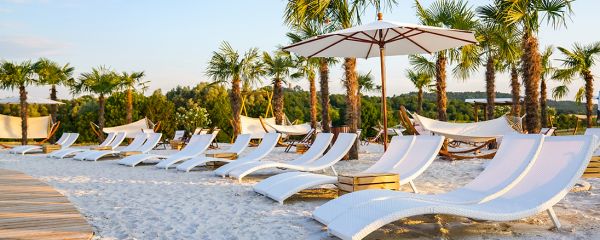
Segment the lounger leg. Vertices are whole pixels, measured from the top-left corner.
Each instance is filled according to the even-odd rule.
[[[412,189],[414,193],[418,193],[418,191],[414,183],[412,182],[414,181],[409,181],[409,184]]]
[[[550,207],[547,211],[548,214],[556,228],[558,231],[561,227],[561,225],[552,207]]]
[[[331,166],[331,170],[332,170],[335,176],[339,176],[338,175],[336,171],[333,166]]]

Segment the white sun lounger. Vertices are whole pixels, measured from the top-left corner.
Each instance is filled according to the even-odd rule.
[[[70,148],[62,148],[47,155],[46,156],[46,157],[51,158],[64,158],[64,156],[71,155],[80,152],[86,151],[89,149],[79,148],[72,148],[68,147]],[[102,147],[107,146],[112,142],[116,135],[116,132],[112,132],[107,135],[107,136],[103,142],[98,146]]]
[[[67,149],[62,149],[52,154],[48,157],[51,157],[59,159],[73,157],[82,157],[93,152],[95,152],[98,150],[93,150],[82,148],[65,148]],[[109,143],[106,139],[100,146],[106,147],[107,146],[114,149],[119,146],[126,137],[126,132],[120,132],[118,133],[113,133],[108,135],[107,139],[111,139]]]
[[[249,162],[256,161],[263,158],[271,152],[276,146],[278,142],[280,137],[280,133],[266,133],[258,147],[251,152],[238,158],[237,160],[231,160],[227,159],[215,158],[203,156],[199,156],[186,161],[177,166],[177,170],[184,171],[188,172],[195,167],[204,165],[209,162],[224,162],[229,163],[234,162]],[[227,165],[221,166],[223,167]]]
[[[119,164],[133,167],[139,164],[144,163],[156,163],[161,164],[167,167],[174,164],[197,156],[201,154],[208,148],[215,137],[215,134],[203,134],[201,135],[193,135],[190,140],[188,144],[182,150],[171,155],[143,154],[139,154],[126,157],[118,161]]]
[[[489,161],[487,166],[476,178],[466,185],[462,187],[446,193],[432,195],[420,194],[414,194],[405,192],[380,190],[371,190],[359,191],[351,194],[347,194],[326,203],[313,212],[313,218],[322,223],[326,224],[333,219],[354,206],[385,197],[402,197],[457,204],[465,204],[478,203],[490,200],[499,196],[509,190],[528,173],[538,157],[540,151],[544,140],[544,136],[538,134],[520,135],[508,135],[503,137],[503,142],[493,159]],[[403,175],[400,175],[401,181]]]
[[[57,140],[55,144],[57,144],[61,146],[61,148],[68,148],[73,144],[75,143],[79,136],[79,133],[64,133],[59,140]],[[41,152],[43,148],[43,146],[41,145],[27,145],[17,149],[13,149],[15,154],[21,154],[23,155],[27,153],[34,152],[32,151]]]
[[[373,165],[361,173],[396,173],[401,175],[399,185],[409,184],[416,193],[416,188],[412,181],[417,177],[432,163],[443,143],[445,137],[439,136],[406,136],[404,137],[398,136],[393,138],[387,152]],[[255,186],[255,191],[282,203],[285,199],[302,190],[326,184],[334,184],[338,182],[337,177],[318,174],[309,174],[296,172],[294,173],[286,173],[287,177],[279,177],[273,180],[267,179],[264,183],[260,183]]]
[[[291,161],[287,162],[261,161],[254,162],[241,165],[234,168],[229,172],[227,174],[232,177],[238,179],[240,183],[243,177],[254,172],[262,169],[275,168],[287,168],[287,166],[301,166],[308,165],[312,163],[316,160],[320,158],[323,154],[329,147],[334,135],[331,133],[319,133],[316,137],[314,142],[308,150],[297,158]]]
[[[249,144],[251,140],[251,134],[241,134],[237,136],[235,141],[228,149],[224,150],[210,150],[206,152],[212,154],[223,153],[234,153],[238,155],[239,155],[246,149]]]
[[[114,148],[111,150],[93,150],[75,155],[74,160],[81,160],[98,159],[101,157],[108,155],[115,155],[122,151],[135,151],[143,145],[151,134],[142,132],[137,134],[133,140],[129,145],[118,151]]]
[[[546,137],[538,158],[529,172],[509,191],[494,199],[480,204],[451,204],[405,198],[384,198],[351,208],[331,221],[327,226],[329,232],[342,239],[362,239],[370,233],[391,222],[407,217],[428,214],[445,214],[490,221],[510,221],[525,218],[546,211],[552,220],[556,228],[560,228],[560,223],[552,207],[566,195],[583,173],[589,162],[595,147],[594,136],[569,136],[567,137]]]
[[[97,161],[102,158],[111,155],[115,156],[122,152],[129,152],[131,151],[136,152],[140,152],[140,154],[145,154],[149,152],[156,147],[157,144],[159,143],[163,133],[146,133],[147,137],[146,141],[140,146],[136,148],[135,146],[129,146],[119,151],[101,151],[95,154],[92,154],[85,157],[84,160],[93,161]]]

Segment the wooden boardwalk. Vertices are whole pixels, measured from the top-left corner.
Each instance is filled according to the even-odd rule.
[[[42,182],[22,173],[8,170],[0,169],[0,239],[90,239],[93,235],[93,229],[70,202],[67,198],[55,190],[50,186]]]

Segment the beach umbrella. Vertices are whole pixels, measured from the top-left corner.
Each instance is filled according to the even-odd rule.
[[[295,53],[305,57],[357,57],[361,58],[380,57],[383,125],[384,129],[384,148],[387,149],[387,116],[386,101],[385,56],[432,53],[443,50],[477,43],[473,32],[469,31],[434,27],[383,20],[383,15],[379,12],[377,21],[367,24],[341,30],[307,39],[283,48],[283,50]]]
[[[27,98],[26,102],[29,104],[33,104],[52,105],[59,105],[64,104],[64,103],[44,98],[28,97]],[[0,99],[0,104],[20,104],[20,98],[18,97],[8,97],[10,98],[6,98]]]

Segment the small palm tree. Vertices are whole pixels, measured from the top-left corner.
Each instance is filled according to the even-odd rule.
[[[99,66],[101,67],[93,68],[91,72],[83,73],[75,80],[71,84],[73,94],[79,94],[85,92],[87,92],[98,95],[99,112],[98,113],[98,124],[100,132],[102,132],[105,125],[105,107],[106,97],[112,93],[119,90],[121,86],[120,76],[108,68],[103,66]],[[99,141],[103,141],[103,137],[101,134]]]
[[[359,98],[358,103],[357,109],[358,107],[357,115],[358,113],[358,127],[359,125],[362,129],[362,122],[361,118],[362,116],[361,111],[362,105],[361,101],[362,99],[363,93],[374,92],[380,91],[381,87],[375,84],[371,72],[367,72],[369,73],[359,73],[358,76],[358,94]]]
[[[423,103],[423,99],[424,89],[429,89],[433,87],[434,87],[433,82],[433,76],[425,72],[420,72],[412,70],[407,70],[406,75],[407,77],[413,84],[417,89],[418,90],[417,95],[417,106],[416,113],[421,114],[423,110],[422,107]]]
[[[548,127],[548,123],[549,117],[548,118],[547,93],[547,78],[553,74],[554,68],[551,63],[551,57],[553,53],[553,46],[549,46],[541,53],[541,68],[540,89],[540,93],[541,125],[543,127]]]
[[[275,52],[272,57],[268,52],[263,52],[263,58],[262,58],[264,74],[268,76],[272,77],[273,91],[273,110],[276,124],[283,124],[284,116],[283,110],[284,106],[283,85],[291,75],[291,71],[294,66],[294,64],[290,55],[286,53],[282,52]]]
[[[596,64],[597,59],[600,55],[600,41],[589,45],[574,44],[572,51],[562,47],[558,47],[558,50],[564,55],[564,59],[559,59],[562,63],[562,68],[555,71],[553,78],[561,80],[567,84],[569,83],[577,76],[581,77],[584,81],[584,91],[579,91],[578,95],[580,96],[585,95],[586,104],[587,128],[592,127],[592,118],[593,104],[592,100],[594,92],[593,87],[594,76],[591,71],[592,67]],[[562,88],[563,93],[567,91],[566,86]]]
[[[73,75],[75,68],[70,66],[68,63],[62,66],[55,62],[45,58],[41,58],[43,59],[38,60],[34,65],[35,72],[37,73],[40,84],[51,85],[50,94],[50,99],[56,101],[57,99],[57,94],[56,85],[66,85],[73,80]],[[50,112],[53,122],[57,122],[57,105],[50,105]]]
[[[417,71],[425,71],[435,76],[436,82],[437,104],[438,119],[444,122],[448,120],[446,111],[447,107],[446,84],[446,69],[448,64],[457,64],[453,70],[455,77],[462,79],[466,79],[471,73],[475,71],[480,62],[479,55],[478,46],[474,45],[468,45],[460,48],[451,49],[440,51],[434,54],[435,58],[434,68],[431,67],[431,61],[422,56],[411,56],[411,62]],[[435,2],[427,9],[422,7],[418,0],[415,0],[417,15],[421,22],[421,24],[433,26],[465,30],[475,30],[477,23],[473,10],[468,6],[466,1],[460,0],[455,1],[451,0],[440,0]]]
[[[206,69],[206,74],[214,80],[214,83],[230,83],[231,87],[230,96],[232,108],[232,114],[234,135],[239,135],[241,131],[240,119],[242,99],[241,91],[242,83],[245,85],[253,85],[263,73],[258,50],[256,47],[249,50],[242,56],[227,42],[223,42],[219,50],[214,52],[210,60]]]
[[[18,63],[3,61],[0,67],[0,87],[3,89],[19,89],[20,106],[21,128],[22,135],[21,142],[22,145],[27,144],[27,136],[28,124],[27,126],[28,113],[27,94],[26,87],[38,83],[34,77],[35,75],[35,70],[32,63],[29,61],[25,61],[21,63]]]
[[[129,123],[133,122],[133,92],[137,86],[144,90],[148,87],[145,84],[149,82],[143,82],[142,80],[145,74],[142,70],[141,72],[130,72],[132,73],[123,72],[119,75],[121,82],[122,88],[124,88],[126,92],[127,99],[126,112],[126,122]]]
[[[317,128],[317,107],[318,103],[316,87],[316,71],[319,65],[319,58],[315,58],[296,57],[294,60],[294,65],[297,71],[291,75],[294,79],[306,77],[309,82],[310,104],[310,123],[312,128]]]

